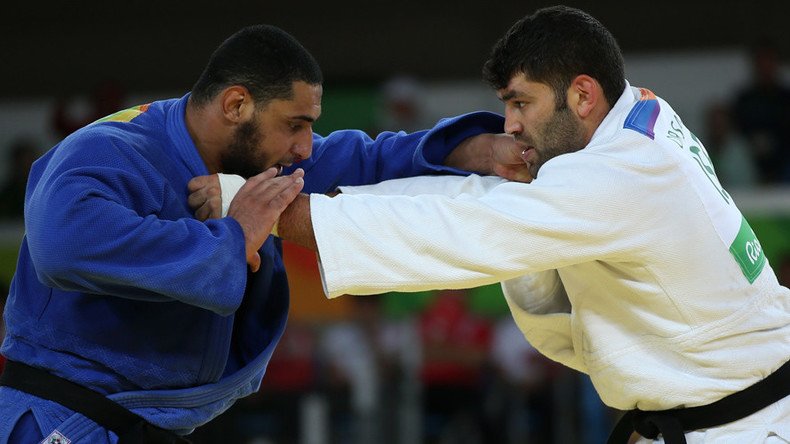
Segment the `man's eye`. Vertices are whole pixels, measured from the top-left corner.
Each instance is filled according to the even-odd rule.
[[[522,101],[515,101],[517,102],[513,102],[513,106],[516,108],[520,109],[527,105],[526,104],[526,103]]]

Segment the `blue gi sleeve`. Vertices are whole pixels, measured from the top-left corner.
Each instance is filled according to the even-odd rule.
[[[307,193],[320,193],[332,191],[338,186],[369,184],[395,178],[432,174],[469,174],[464,171],[444,166],[444,159],[458,144],[469,137],[483,133],[499,133],[503,131],[503,117],[489,112],[475,112],[439,121],[434,128],[409,134],[402,132],[383,132],[373,139],[360,130],[343,130],[334,132],[325,137],[314,135],[312,157],[287,169],[286,174],[299,166],[305,170],[305,186],[303,191]]]
[[[192,218],[183,196],[174,191],[171,180],[139,153],[131,149],[121,141],[96,132],[68,139],[37,162],[31,174],[26,202],[26,234],[31,257],[39,280],[46,285],[65,290],[153,301],[178,301],[208,309],[223,315],[232,313],[241,303],[246,283],[246,267],[243,233],[235,219],[227,218],[202,223]],[[186,181],[176,184],[186,190]]]

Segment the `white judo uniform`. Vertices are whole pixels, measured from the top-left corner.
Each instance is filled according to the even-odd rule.
[[[647,90],[628,86],[584,149],[555,157],[542,166],[538,177],[530,184],[507,182],[495,177],[422,177],[359,187],[345,187],[338,197],[311,195],[312,221],[320,254],[322,279],[328,296],[468,287],[501,282],[513,317],[527,339],[546,356],[589,375],[604,403],[618,409],[658,410],[705,405],[762,380],[790,358],[790,290],[779,285],[755,235],[729,195],[719,183],[703,145],[684,125],[668,104]],[[744,419],[722,426],[686,434],[688,442],[725,442],[754,443],[790,441],[790,399],[786,398]]]

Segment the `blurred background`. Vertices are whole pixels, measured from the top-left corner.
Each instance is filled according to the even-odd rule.
[[[369,2],[194,1],[190,2],[9,2],[0,20],[3,67],[0,71],[0,220],[0,302],[13,275],[19,242],[23,233],[22,202],[29,163],[75,129],[122,108],[163,98],[179,97],[189,90],[216,45],[239,28],[254,23],[272,23],[294,35],[318,60],[325,74],[323,114],[315,127],[320,134],[343,128],[360,128],[373,135],[384,130],[414,130],[432,126],[441,117],[482,109],[501,111],[501,105],[479,76],[491,45],[520,17],[552,3],[539,1]],[[286,262],[292,287],[292,311],[286,333],[275,354],[260,391],[193,435],[195,443],[601,443],[618,413],[603,406],[585,376],[548,361],[531,349],[513,323],[497,285],[469,290],[324,299],[313,254],[286,243]],[[627,77],[632,85],[648,87],[671,104],[710,152],[719,178],[751,222],[775,271],[788,286],[790,270],[790,32],[785,24],[790,13],[789,1],[665,1],[658,3],[599,1],[567,1],[599,18],[616,35],[625,55]]]

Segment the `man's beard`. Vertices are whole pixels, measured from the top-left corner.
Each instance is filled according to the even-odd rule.
[[[579,121],[575,119],[569,108],[566,106],[556,110],[543,127],[541,132],[535,140],[537,142],[543,144],[537,150],[539,155],[537,160],[530,173],[536,178],[539,170],[547,161],[562,154],[573,152],[580,150],[585,147],[584,132],[583,127]]]
[[[252,119],[243,123],[235,130],[232,141],[228,146],[226,151],[221,157],[221,165],[223,173],[232,174],[236,174],[246,178],[249,178],[262,172],[267,166],[264,157],[257,154],[257,148],[262,140],[265,139],[265,135],[259,131],[259,127],[256,120]]]

